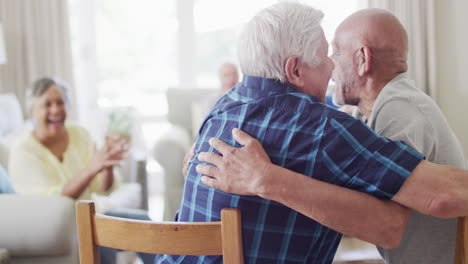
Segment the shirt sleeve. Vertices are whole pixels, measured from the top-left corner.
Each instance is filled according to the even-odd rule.
[[[328,121],[326,133],[321,154],[324,168],[330,173],[337,183],[345,187],[363,192],[374,196],[378,198],[391,199],[399,190],[407,178],[425,156],[408,147],[405,143],[398,141],[392,141],[377,134],[360,121],[343,114],[338,114]]]

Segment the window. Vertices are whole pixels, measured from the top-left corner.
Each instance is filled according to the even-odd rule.
[[[106,108],[132,106],[149,122],[161,122],[168,111],[164,94],[168,87],[214,88],[219,86],[217,72],[219,65],[226,61],[237,63],[235,48],[237,35],[245,23],[257,12],[265,7],[278,2],[278,0],[183,0],[169,1],[137,0],[133,1],[121,0],[69,0],[71,17],[78,99],[82,105]],[[304,0],[303,2],[322,10],[325,14],[322,24],[328,41],[332,41],[334,29],[347,15],[365,6],[362,0],[339,1],[335,0]],[[83,115],[92,115],[94,111],[89,111]]]
[[[279,1],[277,0],[261,0],[256,1],[246,0],[229,1],[211,0],[196,0],[194,8],[194,19],[196,35],[197,54],[196,59],[196,77],[198,86],[207,87],[215,87],[218,85],[217,72],[217,67],[226,61],[237,63],[235,48],[236,46],[236,37],[242,28],[243,24],[247,22],[260,10]],[[310,5],[323,11],[325,15],[322,24],[327,40],[331,43],[335,29],[344,18],[356,11],[365,7],[365,2],[361,0],[348,1],[326,0],[305,0],[300,2],[302,2]]]
[[[256,1],[246,0],[229,1],[209,0],[199,0],[195,2],[194,11],[194,20],[197,45],[196,68],[197,82],[198,86],[207,87],[218,87],[218,67],[225,62],[230,62],[238,64],[236,54],[236,39],[243,25],[247,22],[259,11],[265,7],[277,2],[277,0],[261,0]]]
[[[350,0],[346,1],[332,0],[305,0],[301,1],[308,4],[320,10],[324,13],[324,18],[322,22],[322,26],[323,28],[328,42],[331,43],[335,31],[338,25],[348,16],[358,10],[366,7],[366,1],[360,0]]]
[[[263,8],[279,1],[277,0],[143,0],[68,0],[70,4],[71,26],[76,89],[79,117],[85,127],[89,129],[97,141],[104,132],[100,120],[97,116],[104,109],[125,107],[130,106],[135,108],[142,117],[138,121],[142,127],[143,137],[139,139],[147,149],[151,148],[156,140],[169,126],[165,121],[167,106],[164,92],[171,87],[200,88],[214,88],[219,85],[217,73],[219,65],[227,61],[238,64],[236,54],[236,38],[242,27],[254,14]],[[305,0],[305,2],[325,12],[325,17],[322,24],[327,38],[331,42],[335,28],[347,15],[363,7],[362,0]],[[149,159],[147,168],[150,174],[160,175],[161,169],[154,160]],[[158,180],[157,184],[149,184],[152,189],[150,193],[161,192],[163,187],[160,177],[149,177]]]
[[[176,59],[176,39],[177,23],[175,15],[175,5],[173,1],[138,0],[130,2],[126,0],[101,0],[96,2],[96,33],[97,55],[97,78],[98,100],[100,106],[135,106],[143,116],[164,115],[167,111],[162,93],[169,87],[177,84]]]

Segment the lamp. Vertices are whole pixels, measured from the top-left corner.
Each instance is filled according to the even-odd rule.
[[[6,64],[7,60],[6,52],[6,48],[5,44],[3,31],[2,26],[2,24],[0,24],[0,64]]]

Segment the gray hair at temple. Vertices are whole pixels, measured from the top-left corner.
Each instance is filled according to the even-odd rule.
[[[31,114],[34,102],[35,99],[43,95],[47,90],[47,89],[53,85],[55,85],[62,91],[64,99],[65,104],[68,108],[69,104],[68,86],[62,81],[56,78],[48,77],[43,77],[33,82],[33,84],[27,89],[26,96],[26,105],[28,113]]]
[[[320,23],[324,15],[322,12],[307,5],[294,2],[282,2],[264,9],[255,15],[248,23],[239,37],[238,42],[237,49],[241,70],[243,74],[260,77],[277,79],[284,83],[286,80],[286,74],[284,68],[287,59],[292,56],[297,56],[310,67],[318,66],[321,62],[316,56],[316,52],[320,45],[320,37],[322,30]]]

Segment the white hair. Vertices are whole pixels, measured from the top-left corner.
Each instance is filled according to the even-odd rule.
[[[294,2],[282,2],[264,9],[258,13],[249,21],[240,35],[238,41],[237,50],[241,70],[243,74],[259,77],[277,79],[284,83],[286,79],[284,68],[287,59],[292,56],[298,56],[302,62],[311,67],[319,65],[322,61],[315,55],[320,45],[320,38],[322,30],[320,23],[323,17],[322,12],[307,5]]]

